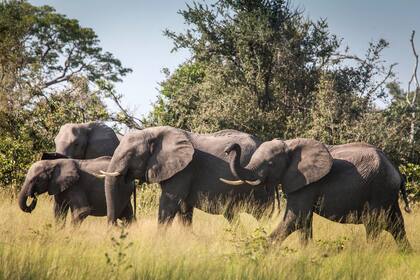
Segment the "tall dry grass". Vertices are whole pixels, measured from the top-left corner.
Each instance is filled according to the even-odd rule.
[[[78,228],[73,228],[68,224],[62,229],[54,224],[50,197],[44,196],[39,199],[37,207],[32,214],[23,213],[18,207],[16,201],[7,194],[0,194],[0,279],[266,279],[420,279],[420,210],[405,216],[409,238],[414,248],[414,252],[410,254],[400,253],[390,235],[384,232],[378,241],[371,244],[367,244],[363,226],[337,224],[318,217],[314,221],[314,239],[309,246],[302,248],[296,233],[291,236],[280,247],[271,247],[266,241],[265,237],[277,224],[281,216],[259,222],[249,215],[243,214],[235,225],[230,225],[223,217],[211,215],[195,210],[192,230],[185,229],[176,222],[165,234],[157,229],[156,199],[160,192],[155,189],[150,189],[141,192],[141,198],[138,221],[125,229],[107,227],[105,218],[90,217]]]

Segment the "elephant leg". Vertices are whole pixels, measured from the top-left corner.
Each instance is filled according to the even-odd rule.
[[[366,237],[368,242],[371,242],[378,238],[379,235],[383,229],[384,217],[384,212],[382,211],[378,208],[379,209],[372,209],[366,214],[368,215],[363,215],[363,223],[365,227],[366,233]]]
[[[131,224],[134,220],[134,214],[132,204],[129,202],[127,206],[124,209],[121,215],[120,219],[122,220],[124,224]]]
[[[302,227],[300,230],[300,237],[301,243],[305,246],[307,245],[309,240],[312,240],[313,236],[313,230],[312,226],[313,216],[313,212],[311,211],[312,212],[308,213],[306,217],[302,217],[303,219],[302,223]]]
[[[223,214],[224,217],[231,225],[237,222],[238,220],[238,216],[236,211],[235,210],[234,206],[231,204],[229,204],[226,208],[226,209]]]
[[[234,211],[226,210],[223,214],[224,218],[231,224],[235,222],[234,221],[236,217],[236,215],[232,212]]]
[[[74,226],[78,226],[85,220],[88,215],[89,217],[89,212],[84,212],[77,214],[78,215],[72,214],[73,215],[72,224]]]
[[[54,215],[56,223],[62,227],[64,227],[67,214],[69,209],[69,205],[67,200],[61,196],[59,195],[55,195],[54,198],[54,203],[53,207]]]
[[[378,238],[379,234],[380,234],[381,230],[378,226],[371,223],[367,224],[364,224],[366,232],[366,238],[368,242],[371,242]]]
[[[165,226],[165,227],[171,224],[174,218],[179,211],[180,213],[180,202],[179,200],[174,198],[169,194],[165,193],[167,192],[162,192],[160,199],[158,215],[158,222],[160,226]]]
[[[301,230],[301,239],[304,245],[308,244],[308,240],[312,237],[312,226],[313,208],[314,196],[309,192],[303,190],[295,194],[289,194],[286,207],[285,214],[282,221],[275,230],[271,233],[269,237],[273,242],[281,244],[288,236],[297,230]]]
[[[194,207],[191,206],[184,202],[183,201],[182,205],[180,213],[179,211],[179,216],[182,224],[185,226],[190,227],[192,224],[193,213]]]
[[[86,217],[90,215],[91,211],[91,210],[86,194],[81,190],[75,189],[77,188],[73,188],[66,191],[72,214],[72,224],[76,226],[80,224]]]
[[[398,202],[395,202],[389,213],[385,230],[392,234],[400,249],[404,250],[405,251],[412,251],[412,248],[409,241],[408,240],[405,229],[404,221]]]
[[[182,210],[186,205],[186,201],[190,193],[192,177],[193,177],[193,171],[190,165],[170,179],[162,183],[161,182],[162,193],[160,199],[158,216],[158,220],[159,226],[168,226],[172,223],[175,216],[179,213],[183,212]],[[190,220],[192,219],[192,215],[192,211],[188,211],[191,213],[186,216],[190,215]]]

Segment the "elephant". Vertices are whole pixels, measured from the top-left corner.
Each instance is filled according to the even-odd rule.
[[[274,242],[281,243],[289,235],[298,229],[301,233],[301,239],[305,245],[312,236],[312,222],[313,212],[332,221],[344,223],[364,224],[368,240],[374,240],[383,229],[391,233],[400,248],[405,249],[411,249],[410,244],[407,238],[403,218],[398,201],[400,190],[404,200],[406,212],[410,211],[407,198],[404,179],[383,152],[374,146],[363,143],[353,143],[327,147],[318,141],[309,139],[295,139],[283,141],[279,139],[262,143],[252,156],[250,161],[245,167],[239,163],[237,159],[242,147],[235,143],[228,145],[225,151],[228,154],[232,153],[230,161],[231,172],[241,182],[247,182],[259,186],[275,184],[281,184],[282,190],[286,195],[287,203],[283,220],[271,234],[270,239]],[[238,184],[238,180],[232,181],[221,178],[224,182],[234,185]]]
[[[35,209],[37,200],[35,196],[47,192],[54,197],[54,215],[57,223],[65,222],[68,210],[71,209],[72,217],[72,224],[77,225],[81,223],[87,216],[106,216],[106,203],[104,187],[104,180],[99,171],[108,167],[111,157],[107,156],[94,159],[80,160],[65,158],[36,161],[30,168],[26,176],[24,183],[18,196],[18,202],[22,211],[30,213]],[[127,182],[121,190],[119,190],[120,195],[123,199],[121,207],[123,210],[117,217],[125,222],[130,223],[133,219],[133,209],[129,199],[134,188],[133,182]],[[27,201],[30,196],[34,199],[28,206]]]
[[[108,126],[100,122],[90,122],[88,123],[70,123],[62,125],[54,141],[57,153],[64,155],[70,158],[79,159],[92,159],[104,156],[112,156],[115,150],[119,144],[119,140],[115,132]]]
[[[247,204],[244,210],[259,219],[269,207],[273,207],[275,203],[274,197],[275,187],[255,189],[246,184],[234,189],[217,179],[222,176],[230,176],[228,161],[224,151],[226,145],[235,141],[239,143],[243,151],[240,161],[243,165],[248,162],[251,155],[259,145],[260,141],[252,135],[234,130],[225,130],[210,134],[198,134],[167,126],[145,128],[140,131],[130,131],[122,139],[113,156],[107,171],[102,171],[102,174],[106,175],[105,184],[108,218],[109,223],[114,223],[122,210],[118,203],[121,199],[118,193],[124,183],[128,180],[138,179],[143,182],[154,183],[160,183],[162,191],[159,203],[158,218],[158,225],[163,226],[169,225],[178,213],[182,224],[188,226],[192,225],[193,211],[194,207],[212,214],[223,214],[229,221],[233,220],[240,205]]]
[[[68,123],[61,126],[59,131],[54,140],[55,144],[55,153],[44,153],[41,159],[57,159],[65,157],[76,159],[93,159],[105,156],[112,156],[116,148],[119,144],[119,138],[120,134],[115,133],[113,129],[101,122],[90,122],[86,123]],[[135,191],[134,193],[134,210],[136,208]],[[59,208],[59,205],[55,205],[54,208]]]

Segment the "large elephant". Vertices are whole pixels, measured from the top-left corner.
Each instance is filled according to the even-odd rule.
[[[158,220],[160,224],[169,224],[178,213],[182,222],[187,225],[191,225],[194,207],[198,208],[213,214],[224,214],[228,220],[232,220],[238,205],[248,202],[253,205],[244,210],[258,218],[269,207],[274,205],[274,199],[275,187],[255,189],[246,184],[234,189],[219,181],[219,177],[230,176],[227,158],[223,150],[228,143],[238,142],[243,151],[240,161],[243,165],[248,162],[251,155],[261,142],[251,135],[233,130],[226,130],[211,134],[197,134],[166,126],[149,128],[139,131],[132,131],[126,134],[115,152],[107,171],[102,173],[106,175],[105,185],[109,222],[113,223],[122,210],[118,203],[122,198],[117,194],[127,180],[139,179],[144,182],[155,183],[160,183],[162,191],[160,200]]]
[[[97,216],[106,216],[106,203],[104,187],[104,180],[99,173],[99,171],[107,168],[112,157],[101,157],[96,159],[86,160],[65,159],[43,160],[37,162],[32,165],[28,172],[24,183],[18,197],[18,202],[22,211],[31,213],[36,205],[36,195],[48,192],[48,194],[54,196],[54,214],[57,222],[64,221],[70,207],[71,210],[73,224],[80,224],[88,215]],[[126,182],[124,187],[118,190],[119,194],[122,199],[120,207],[123,209],[117,217],[127,222],[131,222],[133,218],[133,209],[129,199],[135,185],[131,182]],[[33,198],[31,204],[27,206],[27,201],[29,197]]]
[[[88,123],[69,123],[62,126],[54,140],[57,153],[64,155],[70,158],[79,159],[92,159],[104,156],[112,156],[116,148],[119,144],[118,138],[115,132],[108,126],[100,122],[90,122]]]
[[[400,190],[406,204],[405,210],[409,211],[408,202],[403,179],[384,153],[373,146],[362,143],[354,143],[327,147],[315,140],[297,139],[282,141],[278,139],[262,143],[253,155],[248,165],[244,168],[235,159],[236,155],[231,160],[231,171],[240,181],[248,181],[256,185],[271,184],[280,184],[287,198],[287,204],[283,220],[270,236],[275,241],[281,242],[294,231],[300,230],[302,234],[302,240],[306,243],[308,239],[312,237],[312,217],[314,212],[330,220],[342,223],[364,224],[368,239],[374,239],[382,229],[390,232],[401,248],[411,248],[406,236],[403,217],[398,202]],[[232,144],[227,147],[226,152],[240,152],[241,146]],[[237,184],[236,181],[222,180],[228,183]]]

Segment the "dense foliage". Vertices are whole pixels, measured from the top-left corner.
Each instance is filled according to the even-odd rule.
[[[196,2],[179,12],[188,27],[185,32],[179,33],[168,30],[164,33],[174,42],[174,51],[185,48],[193,55],[172,73],[167,72],[167,77],[161,84],[159,99],[148,119],[149,124],[171,125],[200,132],[211,132],[227,128],[233,128],[254,134],[265,140],[275,138],[312,137],[330,145],[359,141],[371,143],[385,150],[395,163],[420,163],[420,135],[417,128],[418,118],[419,98],[412,107],[407,101],[407,96],[413,92],[406,93],[394,79],[393,64],[388,64],[382,57],[383,50],[389,46],[383,38],[368,45],[365,56],[361,57],[354,55],[342,45],[342,40],[330,32],[326,20],[313,21],[305,17],[303,11],[294,8],[288,1],[282,0],[257,1],[253,0],[221,0],[209,5]]]
[[[91,29],[80,26],[78,21],[57,13],[49,6],[35,7],[24,1],[2,1],[0,5],[0,160],[0,185],[15,185],[22,181],[29,164],[38,158],[40,152],[52,149],[53,139],[61,125],[67,122],[83,122],[95,120],[114,120],[124,122],[130,125],[133,120],[126,114],[111,114],[104,102],[105,98],[109,98],[118,103],[120,98],[115,92],[113,85],[132,70],[122,66],[120,61],[110,53],[102,50],[95,32]]]
[[[329,32],[326,20],[316,22],[306,19],[301,11],[294,9],[285,1],[278,0],[264,1],[224,0],[209,6],[197,3],[180,12],[189,27],[185,33],[177,33],[167,30],[166,35],[174,41],[175,49],[186,48],[192,53],[192,57],[172,73],[161,85],[161,95],[151,116],[151,123],[168,124],[199,131],[213,131],[225,128],[234,128],[256,134],[264,139],[279,137],[286,138],[311,135],[332,143],[338,143],[350,138],[342,134],[344,127],[331,128],[340,125],[343,120],[350,126],[361,120],[365,113],[374,109],[374,100],[384,95],[384,80],[392,76],[381,60],[380,53],[389,44],[383,40],[370,44],[365,58],[360,58],[341,51],[341,40]],[[327,102],[333,102],[347,106],[330,106]]]
[[[417,127],[420,101],[414,97],[420,90],[414,87],[406,91],[394,80],[393,66],[383,61],[382,52],[389,44],[383,39],[368,44],[365,56],[359,58],[342,45],[342,40],[330,32],[326,20],[313,21],[305,17],[304,12],[295,8],[286,0],[222,0],[209,4],[195,2],[179,12],[188,27],[180,34],[167,29],[164,34],[174,42],[174,50],[187,49],[192,56],[171,73],[165,69],[167,77],[160,85],[160,93],[151,113],[144,119],[145,125],[169,125],[199,132],[213,132],[221,129],[232,128],[252,133],[264,140],[275,138],[312,137],[331,145],[355,141],[365,141],[384,149],[394,162],[410,169],[409,164],[420,164],[419,131]],[[29,164],[38,158],[40,152],[52,149],[52,140],[61,124],[68,122],[82,122],[94,120],[115,121],[139,128],[138,122],[120,105],[120,96],[113,87],[131,70],[122,66],[121,62],[110,53],[103,50],[94,31],[79,25],[78,21],[57,13],[51,6],[36,7],[22,0],[0,2],[0,139],[0,185],[19,185]],[[105,104],[106,98],[116,103],[121,112],[112,113]]]

